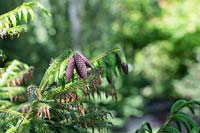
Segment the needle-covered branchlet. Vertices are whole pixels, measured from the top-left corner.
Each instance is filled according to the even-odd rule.
[[[18,86],[24,83],[25,83],[30,80],[33,74],[33,70],[31,67],[28,71],[24,72],[16,78],[14,79],[13,79],[7,83],[8,88],[9,87],[13,87]],[[19,69],[22,70],[22,68],[20,65]]]
[[[77,73],[80,77],[80,78],[85,79],[87,78],[87,66],[92,68],[92,64],[86,57],[79,53],[75,53],[69,60],[68,65],[67,63],[66,74],[66,81],[69,82],[72,77],[74,69],[75,69]]]

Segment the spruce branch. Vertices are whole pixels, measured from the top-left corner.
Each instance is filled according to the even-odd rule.
[[[35,20],[34,19],[34,16],[35,14],[32,8],[32,6],[35,6],[39,8],[43,12],[49,16],[51,15],[47,9],[43,7],[40,3],[36,2],[26,2],[28,3],[24,3],[16,8],[8,12],[1,15],[0,16],[0,36],[2,39],[8,36],[12,37],[11,38],[16,35],[18,38],[21,32],[25,32],[27,29],[27,24],[30,16],[31,21]]]
[[[23,115],[23,118],[18,120],[18,124],[11,128],[6,131],[11,132],[21,132],[27,126],[26,130],[30,131],[40,132],[47,130],[51,133],[52,129],[48,130],[49,127],[55,126],[54,129],[58,126],[63,127],[65,131],[76,132],[83,131],[87,132],[89,130],[95,131],[95,129],[99,131],[110,128],[113,124],[109,122],[109,118],[110,113],[105,111],[99,106],[94,102],[96,95],[100,100],[102,93],[105,93],[106,99],[109,95],[117,102],[117,95],[116,91],[113,86],[113,83],[110,79],[108,82],[110,89],[101,87],[102,79],[117,73],[119,74],[123,71],[122,64],[127,62],[122,58],[124,57],[119,56],[121,51],[118,48],[105,54],[91,63],[84,55],[77,51],[69,51],[62,54],[51,63],[48,69],[47,69],[39,86],[31,85],[26,90],[22,88],[20,92],[20,88],[10,89],[13,87],[2,87],[1,91],[2,95],[6,95],[5,99],[9,99],[11,95],[14,95],[23,93],[27,93],[28,98],[28,102],[19,105],[15,109]],[[9,73],[6,82],[9,78],[16,77],[13,75],[20,75],[24,69],[30,70],[30,67],[25,65],[22,70],[19,64],[23,64],[19,61],[15,61],[7,65],[6,72],[10,70],[18,73]],[[71,72],[70,59],[74,59],[74,67]],[[71,75],[68,81],[66,77],[69,77],[69,71]],[[35,128],[31,126],[31,124],[35,124]],[[93,97],[93,100],[90,98]]]
[[[28,65],[21,62],[17,60],[13,60],[15,61],[8,62],[4,72],[1,74],[0,83],[0,87],[7,86],[5,85],[10,86],[16,86],[22,84],[23,82],[27,82],[32,76],[33,67],[29,67]]]

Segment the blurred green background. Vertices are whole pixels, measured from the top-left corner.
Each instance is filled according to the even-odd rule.
[[[130,72],[128,76],[124,76],[116,79],[116,87],[118,90],[118,95],[119,99],[117,104],[110,101],[102,103],[117,116],[112,121],[116,126],[113,130],[133,131],[143,120],[151,121],[156,128],[165,118],[173,101],[179,98],[183,98],[200,100],[200,77],[199,73],[200,67],[200,1],[196,0],[188,1],[190,0],[80,0],[34,0],[41,3],[52,13],[52,17],[48,17],[39,12],[36,14],[34,22],[30,24],[29,29],[27,33],[22,34],[20,38],[10,39],[5,39],[0,41],[0,49],[3,49],[8,56],[7,60],[18,59],[30,65],[34,66],[35,69],[32,83],[37,84],[39,83],[52,58],[56,57],[66,49],[79,49],[90,59],[103,52],[116,47],[121,47],[125,52],[130,68]],[[0,13],[3,14],[28,0],[7,0],[0,2]]]

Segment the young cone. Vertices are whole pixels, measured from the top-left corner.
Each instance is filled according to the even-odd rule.
[[[79,54],[82,58],[84,61],[86,65],[87,66],[92,68],[92,64],[84,55],[80,54]]]
[[[85,62],[82,58],[80,54],[76,54],[72,57],[74,57],[75,65],[76,70],[78,74],[82,79],[86,79],[87,77],[87,70]]]
[[[66,73],[66,81],[69,82],[73,74],[73,73],[75,66],[74,58],[70,58],[67,66]]]
[[[121,66],[122,69],[125,74],[128,74],[128,64],[126,64],[122,63]]]

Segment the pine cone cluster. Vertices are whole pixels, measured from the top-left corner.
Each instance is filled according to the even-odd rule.
[[[80,77],[80,78],[85,79],[87,78],[87,66],[92,68],[92,64],[91,63],[86,57],[79,53],[77,53],[73,55],[69,60],[66,70],[66,81],[69,82],[72,77],[74,70],[75,69],[77,73]]]

